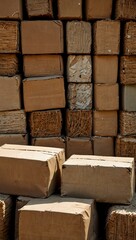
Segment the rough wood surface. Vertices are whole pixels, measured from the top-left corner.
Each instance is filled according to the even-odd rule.
[[[68,0],[70,1],[66,0],[58,0],[58,18],[61,19],[69,20],[72,19],[76,19],[81,20],[82,18],[82,0]]]
[[[136,55],[136,22],[128,22],[125,24],[124,35],[124,55]]]
[[[128,135],[136,135],[136,112],[127,112],[121,111],[120,113],[120,117],[119,121],[120,125],[120,134],[125,136]]]
[[[28,135],[26,134],[0,134],[0,146],[4,145],[5,143],[8,144],[14,144],[27,145],[28,143]]]
[[[72,22],[67,22],[66,29],[67,52],[69,54],[75,54],[73,53],[80,54],[90,54],[91,50],[92,39],[91,32],[91,25],[89,22],[79,21],[70,21]]]
[[[108,214],[106,228],[106,240],[135,240],[136,238],[136,194],[133,199],[131,205],[127,206],[119,206],[117,205],[110,208]]]
[[[66,132],[67,136],[72,137],[90,137],[92,134],[92,111],[81,110],[83,111],[78,110],[72,111],[74,110],[67,110],[66,115]]]
[[[115,148],[116,156],[123,157],[134,157],[136,161],[136,136],[134,137],[126,137],[118,136],[116,139],[116,146]]]
[[[88,110],[92,109],[92,84],[78,84],[70,83],[68,86],[68,95],[67,99],[69,108],[72,109],[78,109],[82,110],[84,109]]]
[[[0,53],[18,53],[19,51],[19,23],[14,21],[0,21]]]
[[[99,54],[106,55],[115,55],[119,54],[120,48],[120,22],[118,21],[109,21],[103,20],[101,21],[97,21],[94,25],[94,51],[96,55],[101,55]]]
[[[116,2],[115,11],[115,15],[116,19],[129,20],[136,20],[136,1],[134,0],[117,0]]]
[[[52,2],[52,0],[26,0],[26,4],[27,12],[29,18],[36,17],[53,17]]]
[[[25,112],[22,110],[18,111],[14,111],[0,112],[0,133],[26,133],[26,119]]]
[[[15,54],[0,54],[0,75],[3,76],[13,76],[18,73],[19,64],[17,55]]]
[[[121,57],[120,68],[120,80],[121,84],[136,84],[136,56],[123,56]]]
[[[70,55],[69,57],[68,55],[67,70],[67,81],[69,82],[78,83],[82,83],[91,82],[92,74],[92,64],[91,57],[87,55],[82,55],[78,56],[74,55]]]
[[[61,135],[62,123],[62,118],[61,111],[59,110],[53,110],[51,111],[42,111],[32,112],[30,115],[30,126],[31,136],[34,137],[42,137],[55,136],[59,136]]]

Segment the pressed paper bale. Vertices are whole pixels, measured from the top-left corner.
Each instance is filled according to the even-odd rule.
[[[129,21],[131,22],[127,22],[125,23],[124,32],[124,46],[123,44],[124,48],[123,48],[124,50],[124,55],[136,55],[136,22]]]
[[[136,135],[136,112],[129,112],[121,111],[120,113],[119,120],[120,134],[124,136],[129,135]]]
[[[40,18],[47,17],[45,18],[49,17],[53,17],[52,1],[53,0],[34,0],[36,1],[30,0],[26,0],[26,5],[27,13],[29,18],[37,18],[35,17],[39,18],[42,17]]]
[[[121,84],[136,84],[136,56],[123,56],[121,57],[120,70],[120,80]]]
[[[101,156],[79,155],[72,155],[63,165],[62,170],[62,174],[61,195],[64,196],[84,198],[92,198],[99,202],[116,203],[120,203],[129,204],[133,197],[135,184],[134,171],[134,158],[105,157]]]

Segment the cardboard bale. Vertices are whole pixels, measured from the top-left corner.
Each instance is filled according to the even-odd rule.
[[[28,143],[28,135],[26,134],[0,134],[0,146],[1,146],[6,143],[7,144],[14,144],[27,145]]]
[[[19,51],[19,23],[15,21],[0,21],[0,53],[18,53]]]
[[[129,112],[121,111],[120,114],[119,118],[119,122],[120,134],[124,136],[131,135],[136,135],[136,112]]]
[[[134,0],[118,0],[116,1],[115,10],[115,15],[116,19],[127,20],[136,20],[136,1]]]
[[[127,157],[134,157],[136,161],[136,136],[134,137],[129,137],[131,136],[125,137],[119,135],[116,139],[116,145],[115,149],[116,153],[116,156]]]
[[[112,8],[112,0],[106,0],[102,1],[98,0],[87,0],[86,3],[86,18],[89,20],[96,19],[100,19],[111,18]]]
[[[30,119],[29,117],[30,127],[30,133],[32,137],[42,137],[57,136],[61,136],[62,124],[62,115],[60,110],[52,110],[48,111],[38,111],[30,113]]]
[[[66,35],[67,53],[70,54],[90,54],[91,52],[92,37],[91,30],[91,25],[89,22],[79,21],[68,21],[66,25]]]
[[[23,85],[24,103],[25,111],[28,112],[30,112],[38,110],[44,110],[53,109],[64,108],[65,106],[65,95],[64,82],[64,78],[60,76],[49,76],[51,77],[27,78],[23,80]]]
[[[124,55],[136,55],[136,22],[133,22],[129,21],[131,22],[127,22],[125,23],[124,34],[124,46],[123,44],[124,48],[123,48],[124,50]]]
[[[21,109],[21,104],[20,91],[21,77],[18,75],[17,75],[13,77],[4,77],[0,76],[0,111],[17,110]]]
[[[121,84],[136,84],[136,76],[135,78],[136,74],[136,56],[121,56],[120,69],[120,80]]]
[[[24,73],[25,77],[36,77],[54,75],[63,75],[63,60],[61,56],[59,55],[24,55],[23,58],[23,65]]]
[[[0,1],[0,19],[6,19],[10,20],[8,19],[18,20],[22,20],[22,1],[20,0],[3,0],[5,1]]]
[[[110,207],[109,211],[108,212],[106,227],[106,239],[109,240],[113,239],[118,240],[122,239],[129,240],[135,240],[135,236],[136,232],[135,228],[136,222],[136,195],[135,195],[130,205],[129,206],[119,205],[114,206]]]
[[[20,133],[25,134],[26,132],[26,115],[24,111],[25,110],[18,110],[16,111],[12,111],[0,112],[0,134],[16,134]]]
[[[62,171],[62,176],[61,195],[64,196],[84,198],[92,198],[99,202],[126,204],[129,204],[133,198],[135,185],[134,172],[134,158],[105,157],[101,156],[85,155],[73,155],[63,164]]]
[[[25,54],[56,54],[63,53],[63,26],[61,21],[22,21],[21,26],[22,49],[22,53]],[[48,31],[48,35],[47,33]]]
[[[87,83],[92,81],[92,65],[91,56],[85,55],[77,55],[79,56],[74,55],[70,55],[69,57],[68,55],[67,68],[67,80],[68,82],[77,83]]]
[[[11,227],[13,219],[12,218],[12,213],[13,203],[12,198],[8,195],[4,195],[0,194],[0,238],[1,240],[5,240],[12,239],[12,231]]]
[[[118,84],[111,85],[107,84],[94,84],[94,106],[96,110],[118,110],[119,108],[119,88]]]
[[[72,19],[76,19],[81,20],[82,18],[82,0],[74,0],[76,1],[68,0],[70,1],[64,0],[59,0],[58,3],[58,18],[61,19],[65,19],[69,20]]]
[[[19,63],[18,58],[16,54],[0,54],[0,75],[3,76],[13,76],[17,74],[18,72],[19,67]]]
[[[64,151],[63,149],[55,148],[40,147],[32,146],[14,145],[4,144],[0,149],[0,192],[18,195],[33,197],[44,198],[50,196],[54,192],[60,187],[60,181],[62,168],[62,164],[65,160]]]
[[[92,143],[91,138],[68,138],[67,136],[66,141],[66,157],[67,159],[74,154],[88,155],[92,155],[93,154]]]
[[[94,82],[100,84],[102,83],[107,84],[115,84],[117,82],[118,74],[118,56],[94,56],[93,59],[93,70]]]
[[[125,85],[121,87],[122,95],[122,110],[127,111],[136,111],[136,84],[134,85]]]
[[[94,53],[97,55],[115,55],[119,54],[120,48],[120,22],[111,20],[112,21],[103,20],[101,21],[96,21],[94,24]]]
[[[55,239],[53,240],[61,239],[65,239],[70,240],[71,238],[75,240],[83,239],[84,240],[97,240],[97,215],[94,200],[88,199],[64,198],[57,196],[52,196],[48,199],[34,200],[31,201],[20,210],[19,229],[19,239],[21,240],[30,238],[30,240],[37,239]],[[36,224],[38,220],[38,225]]]
[[[43,146],[48,147],[61,148],[65,149],[65,138],[63,137],[48,137],[44,138],[32,138],[32,145],[37,146]]]
[[[67,110],[66,115],[66,135],[69,137],[90,137],[92,134],[92,111],[84,110]]]
[[[93,139],[93,149],[94,155],[103,156],[114,156],[114,138],[112,137],[100,137],[94,136]]]
[[[34,0],[36,1],[30,0],[26,0],[26,6],[28,18],[41,18],[45,17],[52,18],[53,16],[52,1],[53,0]]]
[[[118,116],[117,111],[94,111],[93,114],[93,132],[94,136],[117,136],[118,126]]]
[[[74,83],[70,83],[69,85],[68,83],[68,87],[67,98],[68,106],[70,109],[91,110],[92,108],[92,84],[90,83],[78,84]]]

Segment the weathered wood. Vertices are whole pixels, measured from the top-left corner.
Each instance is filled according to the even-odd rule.
[[[26,4],[27,12],[29,18],[44,17],[53,17],[52,2],[52,0],[26,0]]]
[[[76,19],[81,20],[82,18],[82,0],[73,0],[75,1],[71,0],[67,1],[68,0],[58,0],[58,18],[61,19],[65,19],[69,20]]]
[[[136,161],[136,136],[134,137],[124,137],[119,135],[116,139],[116,146],[115,148],[116,156],[127,157],[134,157]]]
[[[134,0],[117,0],[116,2],[115,11],[115,15],[116,19],[127,20],[136,20],[136,1]]]
[[[125,24],[124,35],[124,55],[136,55],[136,22],[130,22],[132,21],[128,22]]]
[[[25,112],[22,110],[18,110],[20,111],[14,111],[0,112],[0,133],[26,133],[26,119]]]
[[[120,114],[120,121],[119,119],[120,127],[120,134],[125,136],[128,135],[136,135],[136,112],[129,112],[121,111]]]
[[[59,136],[61,135],[62,123],[62,115],[60,110],[52,110],[48,111],[42,111],[32,112],[30,115],[30,126],[31,136],[34,137],[44,137],[55,136]]]
[[[18,73],[19,65],[19,63],[18,58],[16,54],[0,54],[0,75],[3,76],[13,76]]]
[[[26,134],[0,134],[0,146],[1,146],[6,143],[7,144],[14,144],[27,145],[28,143],[28,135]]]
[[[120,68],[120,80],[121,84],[136,84],[136,56],[123,56],[121,57]]]

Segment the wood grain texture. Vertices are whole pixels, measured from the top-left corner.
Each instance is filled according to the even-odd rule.
[[[115,10],[115,15],[116,19],[127,20],[136,20],[136,1],[134,0],[118,0],[116,1]]]
[[[27,12],[29,18],[40,17],[53,17],[52,2],[52,0],[26,0],[26,4]]]
[[[124,55],[136,55],[136,22],[130,22],[132,21],[128,22],[125,24],[124,35]]]
[[[3,76],[13,76],[17,74],[19,69],[19,63],[18,58],[16,54],[0,54],[0,75]]]
[[[129,112],[121,111],[120,114],[119,125],[120,123],[120,134],[124,136],[131,135],[136,135],[136,112]]]
[[[136,136],[134,137],[129,137],[131,136],[125,137],[119,135],[116,139],[116,144],[115,148],[116,156],[127,157],[134,157],[136,161]]]
[[[120,83],[123,84],[136,84],[136,56],[123,56],[121,57],[120,68]]]

